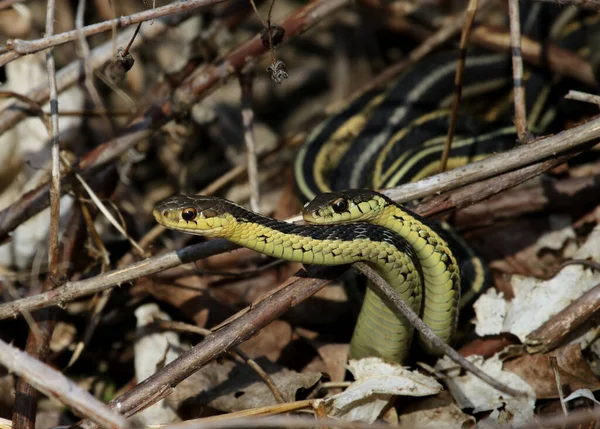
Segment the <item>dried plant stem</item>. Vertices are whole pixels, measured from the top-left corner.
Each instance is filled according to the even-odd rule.
[[[575,100],[588,103],[595,104],[600,106],[600,96],[579,91],[574,90],[570,90],[565,97],[567,99]]]
[[[193,10],[198,8],[211,6],[226,1],[224,0],[189,0],[185,1],[177,1],[162,7],[150,9],[134,14],[106,21],[56,35],[51,34],[41,39],[26,41],[27,40],[14,39],[7,41],[8,53],[0,56],[0,66],[4,65],[20,56],[33,53],[76,40],[82,36],[87,37],[104,32],[137,24],[141,22],[147,21],[170,15]],[[6,55],[17,53],[17,57]]]
[[[386,195],[399,202],[404,202],[419,198],[436,193],[444,192],[466,184],[472,183],[546,159],[554,157],[563,152],[573,150],[579,146],[600,138],[600,115],[585,123],[554,135],[539,139],[525,146],[520,146],[509,151],[491,156],[483,160],[471,163],[463,167],[430,177],[415,183],[406,184],[399,187],[385,191]]]
[[[58,93],[56,81],[56,75],[54,55],[53,50],[49,50],[46,56],[46,60],[48,76],[48,84],[50,92],[50,136],[51,144],[52,164],[50,192],[50,218],[49,241],[49,251],[48,260],[50,276],[58,281],[59,232],[60,206],[61,191],[60,186],[61,182],[60,161],[59,131],[58,114]],[[54,0],[47,1],[46,30],[46,34],[50,35],[54,34],[55,6]]]
[[[239,77],[241,92],[241,103],[244,134],[244,140],[246,148],[248,179],[250,191],[250,209],[259,213],[259,185],[256,146],[253,134],[253,123],[254,113],[252,107],[252,101],[253,73],[249,72],[242,72]]]
[[[15,398],[15,404],[13,408],[12,425],[13,429],[35,429],[37,411],[38,391],[22,377],[18,380]],[[29,332],[25,353],[45,363],[49,350],[50,342],[54,330],[57,308],[46,308],[34,314],[39,332],[36,334],[33,330]],[[61,268],[72,261],[76,250],[81,244],[83,233],[81,211],[75,208],[71,214],[69,223],[63,237],[63,250],[61,254]],[[50,277],[46,277],[41,291],[48,291],[56,287]]]
[[[68,406],[80,414],[88,417],[103,427],[114,429],[129,428],[125,418],[107,407],[86,391],[71,381],[60,372],[19,350],[0,340],[0,363],[12,372],[24,378],[38,390]]]
[[[473,364],[444,342],[430,329],[398,294],[390,285],[365,263],[359,262],[353,264],[356,268],[371,280],[376,288],[375,292],[380,296],[383,296],[386,303],[390,304],[399,312],[436,348],[441,351],[457,364],[491,386],[499,391],[512,396],[526,396],[526,393],[511,388],[503,384],[491,377]]]
[[[512,56],[513,81],[515,113],[515,125],[517,129],[517,134],[521,143],[526,143],[532,138],[527,129],[527,124],[525,100],[525,91],[523,79],[523,64],[521,50],[521,37],[520,26],[519,5],[518,0],[508,0],[510,24],[511,56]]]
[[[564,5],[568,5],[581,7],[596,10],[600,10],[600,0],[535,0],[542,2],[559,4]]]
[[[458,109],[462,93],[463,75],[467,54],[467,48],[470,34],[477,10],[478,4],[478,0],[470,0],[465,15],[465,21],[461,35],[460,46],[460,56],[457,62],[454,84],[454,89],[451,116],[444,148],[441,158],[440,172],[445,172],[449,155],[455,131],[456,122],[458,117]]]
[[[94,76],[92,67],[88,60],[90,53],[90,49],[83,31],[84,25],[84,19],[86,0],[79,0],[76,12],[76,19],[75,21],[77,34],[78,38],[77,39],[81,57],[83,61],[85,79],[84,80],[84,85],[93,103],[95,108],[104,111],[106,110],[104,104],[100,95],[94,84],[93,77]],[[102,116],[105,130],[111,134],[113,134],[113,129],[111,121],[109,120],[107,116]]]

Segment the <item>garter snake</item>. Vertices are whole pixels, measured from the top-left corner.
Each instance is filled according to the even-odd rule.
[[[444,342],[450,342],[456,326],[458,315],[458,304],[460,300],[460,274],[457,262],[447,243],[434,228],[430,227],[421,217],[397,204],[383,195],[371,190],[350,190],[338,192],[320,194],[303,208],[303,219],[310,224],[329,225],[336,225],[357,222],[366,222],[388,228],[404,238],[413,249],[421,264],[424,282],[424,300],[422,319]],[[362,308],[375,308],[380,304],[366,296]],[[426,351],[433,354],[435,350],[420,336],[420,342]],[[373,332],[371,336],[376,336],[378,332]]]
[[[177,195],[158,203],[152,212],[157,222],[170,229],[191,234],[222,238],[273,257],[308,264],[333,266],[363,261],[372,266],[402,297],[417,313],[421,310],[423,276],[420,261],[407,241],[387,228],[367,223],[358,223],[350,225],[313,226],[288,223],[257,214],[225,199],[209,196],[193,196]],[[355,329],[350,348],[350,357],[359,358],[376,355],[393,362],[402,362],[406,360],[414,328],[402,317],[387,307],[373,292],[369,290],[357,323],[360,329]],[[416,233],[421,232],[417,226]]]
[[[299,193],[304,201],[310,201],[303,211],[304,219],[310,223],[325,225],[370,222],[393,230],[406,239],[420,259],[424,275],[424,304],[422,315],[425,323],[445,341],[449,341],[455,328],[459,308],[463,307],[487,286],[489,274],[483,261],[449,226],[442,224],[443,231],[378,193],[363,188],[379,189],[419,180],[437,172],[446,137],[457,52],[430,55],[407,71],[388,89],[372,90],[353,99],[346,108],[329,117],[310,134],[297,156],[294,170]],[[463,111],[456,126],[455,136],[448,162],[449,170],[511,148],[516,144],[516,131],[511,119],[511,104],[504,104],[485,115],[471,115],[490,105],[487,99],[481,104],[476,104],[474,109]],[[476,50],[467,57],[464,75],[463,99],[508,90],[511,79],[511,55]],[[543,131],[552,120],[556,109],[543,110],[548,103],[551,85],[547,77],[535,70],[529,70],[526,82],[529,129],[535,132]],[[581,21],[560,31],[555,29],[553,37],[558,45],[572,47],[585,31]],[[541,6],[533,5],[532,14],[527,16],[524,33],[539,33],[538,19]],[[597,25],[598,16],[586,20],[586,24]],[[371,307],[370,296],[366,296],[363,309]],[[377,337],[377,331],[373,330],[363,336]],[[420,339],[428,352],[433,350]],[[357,331],[364,329],[358,324]]]

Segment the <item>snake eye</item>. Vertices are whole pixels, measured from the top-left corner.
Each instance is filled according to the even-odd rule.
[[[341,213],[347,210],[348,206],[346,199],[342,198],[338,198],[337,200],[333,201],[332,206],[333,210],[337,213]]]
[[[190,207],[182,210],[181,217],[186,221],[191,221],[195,219],[197,215],[197,211],[194,207]]]

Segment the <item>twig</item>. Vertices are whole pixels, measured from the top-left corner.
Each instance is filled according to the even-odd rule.
[[[600,106],[600,96],[579,91],[574,90],[570,90],[564,99],[569,99],[588,103],[595,104]]]
[[[236,249],[236,246],[224,240],[213,240],[207,243],[196,244],[177,251],[173,251],[153,258],[148,258],[124,268],[115,270],[89,279],[73,282],[67,282],[61,287],[54,290],[0,305],[0,319],[16,316],[24,311],[32,311],[55,305],[60,305],[78,298],[96,293],[133,280],[206,257]]]
[[[76,18],[75,20],[78,44],[80,51],[80,56],[83,62],[84,74],[84,85],[87,90],[96,109],[106,110],[103,101],[94,84],[93,79],[94,74],[93,69],[88,60],[90,53],[90,49],[84,34],[84,19],[86,0],[79,0],[76,12]],[[102,116],[102,120],[104,124],[104,128],[112,135],[113,131],[112,123],[107,116]],[[46,35],[47,38],[53,34]]]
[[[552,71],[561,75],[573,78],[591,87],[595,87],[595,80],[591,64],[583,59],[576,53],[565,50],[553,44],[550,44],[542,48],[541,44],[524,36],[521,39],[521,53],[523,58],[528,62],[537,66],[546,66],[547,59],[547,65]],[[510,52],[511,50],[511,37],[503,32],[499,32],[487,27],[479,27],[474,29],[470,39],[474,44],[488,48],[496,51],[500,50]]]
[[[57,74],[57,81],[58,91],[61,92],[78,83],[83,75],[83,71],[81,67],[81,61],[78,59],[61,69]],[[27,113],[22,111],[19,107],[20,103],[16,102],[6,107],[0,114],[0,133],[4,133],[15,125],[20,121],[28,117]],[[98,47],[93,49],[88,57],[89,64],[95,69],[99,68],[112,58],[113,54],[113,41],[102,44]],[[170,25],[174,25],[180,23],[183,19],[185,15],[177,15],[154,22],[154,25],[147,28],[144,33],[144,40],[148,41],[158,36],[168,29]],[[41,82],[38,86],[29,91],[25,97],[40,105],[44,105],[49,100],[49,90],[47,82]],[[117,38],[115,43],[120,45],[128,42],[132,37],[135,30],[131,28],[123,31]]]
[[[454,90],[451,115],[445,144],[441,159],[440,172],[446,171],[447,163],[455,131],[456,122],[458,117],[458,109],[462,93],[463,75],[467,54],[467,47],[471,30],[477,10],[478,4],[478,0],[470,0],[465,13],[465,21],[461,35],[460,46],[460,56],[457,62],[454,84]]]
[[[525,343],[527,350],[531,353],[545,352],[553,349],[562,343],[571,333],[579,328],[598,312],[600,308],[600,285],[597,285],[549,319],[541,326],[528,335]]]
[[[350,100],[359,94],[381,86],[408,68],[422,59],[431,52],[459,32],[465,23],[466,14],[460,14],[448,20],[448,24],[441,28],[421,43],[418,47],[411,51],[407,60],[402,61],[387,68],[366,85],[362,87],[350,96]],[[327,111],[331,111],[339,109],[346,101],[344,100],[327,107]],[[480,5],[479,9],[483,10],[490,4],[490,0],[480,0]]]
[[[82,33],[84,37],[87,37],[117,28],[122,28],[166,16],[193,10],[199,8],[211,6],[227,0],[189,0],[185,1],[181,0],[172,3],[165,6],[144,11],[127,16],[121,17],[84,27],[80,30],[73,30],[55,35],[51,35],[40,39],[28,41],[17,39],[8,40],[6,44],[10,54],[16,53],[20,56],[30,54],[56,46],[77,40]],[[8,61],[9,57],[0,59],[0,66],[5,65]],[[10,58],[11,61],[17,58]]]
[[[281,414],[313,407],[314,400],[308,399],[277,405],[273,405],[249,409],[203,418],[189,420],[184,423],[188,425],[196,424],[202,426],[212,423],[220,422],[228,420],[233,420],[246,418],[254,416],[263,416]]]
[[[400,312],[438,351],[441,351],[464,369],[467,370],[500,392],[513,396],[519,397],[526,396],[526,393],[514,389],[499,382],[481,370],[440,339],[419,317],[410,307],[387,282],[365,263],[361,262],[353,263],[356,268],[371,280],[377,288],[375,292],[384,298],[384,302],[392,304],[394,308]]]
[[[244,140],[246,148],[248,179],[250,191],[250,209],[259,213],[259,185],[256,148],[253,133],[253,119],[254,115],[252,107],[252,96],[253,76],[253,72],[242,72],[239,76],[239,81],[241,89],[241,111],[243,123],[244,135]]]
[[[208,418],[205,423],[200,419],[166,426],[160,429],[238,429],[243,428],[248,429],[261,428],[313,428],[319,425],[325,424],[335,428],[344,429],[414,429],[414,425],[397,425],[391,426],[386,423],[379,423],[375,422],[371,423],[357,421],[353,422],[329,417],[316,419],[309,417],[288,415],[284,416],[267,416],[245,417],[234,419],[218,419]]]
[[[527,143],[532,137],[529,133],[527,127],[527,123],[525,101],[525,92],[523,78],[523,66],[521,50],[521,35],[520,26],[519,5],[518,0],[508,0],[510,24],[511,56],[512,56],[513,81],[515,113],[515,125],[517,129],[517,133],[520,143]]]
[[[415,183],[406,184],[400,187],[385,191],[386,195],[397,201],[404,202],[425,196],[450,190],[471,183],[522,167],[547,158],[555,157],[560,153],[575,149],[578,145],[583,145],[593,140],[600,138],[600,115],[585,123],[554,135],[539,139],[525,146],[521,146],[506,152],[493,155],[483,160],[477,161],[445,173],[432,176]]]
[[[24,378],[38,390],[68,406],[82,415],[87,416],[103,427],[118,429],[129,427],[125,418],[107,407],[88,392],[69,380],[60,372],[0,340],[0,363],[11,371]]]
[[[123,235],[138,252],[141,256],[145,255],[143,248],[127,233],[121,225],[114,217],[110,212],[106,206],[100,199],[93,190],[82,177],[77,173],[73,173],[85,191],[89,196],[94,203],[102,213],[118,232]]]
[[[566,418],[568,413],[564,399],[563,385],[562,384],[558,365],[557,361],[556,356],[548,356],[549,363],[555,377],[555,381],[558,393],[559,393],[559,398],[561,405],[562,411]]]
[[[592,9],[596,10],[600,10],[600,1],[596,0],[535,0],[542,2],[559,4],[564,5],[568,5],[575,6]]]
[[[425,217],[438,216],[451,211],[462,209],[527,181],[565,162],[581,152],[575,151],[562,156],[538,163],[471,184],[462,188],[433,197],[419,204],[419,213]]]
[[[13,408],[12,425],[13,429],[34,429],[36,421],[38,394],[34,387],[23,378],[19,378],[16,389],[15,404]],[[38,332],[29,331],[25,352],[29,355],[43,362],[47,359],[50,343],[54,329],[57,308],[46,308],[34,315],[37,324]],[[61,268],[73,260],[74,251],[81,245],[82,231],[81,212],[76,208],[71,213],[70,220],[62,240],[64,244],[61,254]],[[48,275],[41,290],[47,291],[56,287]]]
[[[58,93],[56,81],[56,75],[54,55],[53,50],[49,50],[46,56],[46,60],[48,75],[48,84],[50,91],[50,133],[52,160],[52,164],[50,192],[50,219],[48,260],[50,276],[56,281],[58,280],[59,237],[60,203],[61,194],[60,183],[61,174],[60,169],[59,123],[58,122]],[[46,18],[46,33],[50,36],[54,34],[55,4],[54,0],[47,1]]]

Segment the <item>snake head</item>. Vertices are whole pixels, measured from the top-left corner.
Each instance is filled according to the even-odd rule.
[[[305,221],[311,224],[334,224],[363,221],[368,222],[377,217],[380,213],[389,203],[388,199],[375,191],[369,190],[357,190],[359,189],[333,192],[320,194],[304,206],[302,214]]]
[[[234,205],[231,202],[214,197],[177,195],[168,198],[158,203],[153,210],[153,214],[157,222],[168,228],[192,234],[213,237],[221,237],[227,228],[231,223],[231,215],[228,210],[228,205]]]

